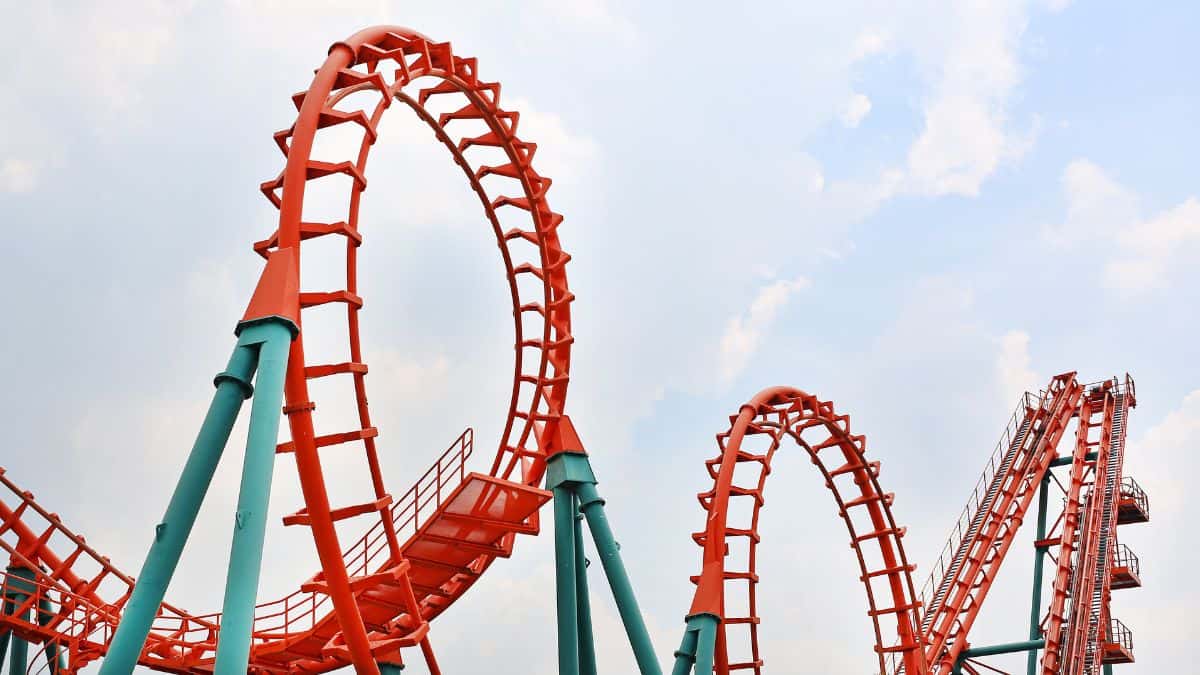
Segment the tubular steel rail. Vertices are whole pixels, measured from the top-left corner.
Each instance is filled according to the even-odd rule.
[[[122,675],[137,664],[173,673],[318,673],[352,665],[359,675],[391,675],[404,665],[402,650],[418,647],[431,674],[440,673],[429,636],[430,622],[465,593],[497,558],[510,556],[517,534],[538,534],[538,510],[553,498],[560,673],[596,675],[581,521],[587,522],[642,675],[661,674],[586,454],[565,410],[572,343],[570,293],[558,230],[563,219],[546,203],[551,181],[532,167],[537,145],[518,136],[519,113],[501,106],[499,83],[479,80],[478,62],[407,28],[380,25],[333,44],[308,89],[293,96],[298,119],[273,137],[286,159],[282,172],[260,188],[279,212],[277,229],[252,247],[267,260],[227,372],[219,374],[211,414],[232,426],[243,399],[256,395],[249,431],[267,443],[248,442],[232,559],[261,560],[262,539],[240,538],[247,512],[262,527],[270,483],[247,492],[248,476],[269,476],[272,465],[250,449],[293,455],[305,503],[283,523],[309,527],[322,568],[287,597],[255,605],[258,576],[246,592],[239,567],[231,560],[225,613],[192,614],[160,601],[194,518],[208,483],[190,461],[167,512],[138,581],[124,574],[0,471],[0,546],[10,561],[0,580],[0,650],[38,644],[49,673],[71,675],[102,657],[105,675]],[[866,440],[831,403],[789,386],[765,389],[739,409],[706,466],[714,486],[698,495],[706,526],[692,537],[702,549],[702,566],[672,675],[763,671],[758,594],[759,523],[772,459],[787,437],[803,448],[826,481],[857,557],[881,674],[947,675],[978,656],[1045,649],[1044,675],[1095,675],[1096,664],[1132,661],[1130,632],[1109,614],[1109,562],[1138,561],[1115,544],[1115,526],[1149,519],[1148,498],[1138,485],[1122,474],[1126,409],[1133,406],[1133,379],[1083,386],[1065,372],[1038,395],[1024,394],[918,595],[890,494],[880,484],[880,462],[866,456]],[[367,183],[367,161],[383,116],[396,100],[430,128],[475,191],[499,248],[514,316],[515,371],[505,424],[487,474],[466,472],[475,439],[468,428],[398,500],[385,489],[375,426],[368,411],[359,318],[364,302],[358,286],[359,208]],[[994,647],[966,648],[969,632],[1040,486],[1039,539],[1045,529],[1046,492],[1067,422],[1081,418],[1060,537],[1036,541],[1040,552],[1058,543],[1060,554],[1044,637]],[[331,506],[321,450],[361,448],[372,487],[366,502]],[[308,364],[303,339],[306,310],[331,305],[344,309],[348,362]],[[325,236],[345,243],[344,287],[337,289],[299,289],[303,242]],[[316,435],[308,381],[333,377],[356,402],[357,422],[353,429]],[[344,214],[334,220],[305,217],[307,183],[327,179],[345,183]],[[317,159],[313,147],[332,127],[361,133],[356,152]],[[373,523],[355,543],[343,548],[334,524],[364,515]],[[1057,667],[1062,655],[1086,655],[1091,665],[1068,672]],[[206,435],[207,417],[192,455],[224,448]],[[292,439],[275,447],[280,406]],[[731,611],[733,594],[745,594],[746,612]],[[1039,566],[1032,618],[1041,611]],[[749,656],[738,661],[735,640]],[[1088,435],[1102,426],[1101,441]]]
[[[383,115],[396,100],[431,128],[476,194],[495,236],[511,297],[516,347],[512,390],[505,423],[489,473],[502,484],[471,478],[471,486],[506,504],[507,494],[525,505],[542,498],[539,490],[520,492],[515,486],[537,486],[545,470],[545,445],[558,439],[569,377],[572,300],[564,267],[571,257],[562,250],[557,231],[562,219],[546,202],[551,180],[533,169],[537,145],[518,136],[519,112],[502,107],[499,83],[481,80],[476,59],[456,55],[450,46],[403,27],[385,26],[366,29],[332,46],[308,89],[292,97],[299,112],[295,123],[274,137],[287,162],[279,176],[261,185],[263,193],[279,210],[278,228],[253,248],[269,260],[262,284],[298,285],[307,240],[331,237],[345,241],[345,286],[340,289],[297,289],[299,310],[340,305],[345,310],[348,362],[311,365],[305,358],[302,316],[291,317],[298,328],[286,362],[284,404],[292,439],[277,450],[294,456],[306,505],[284,522],[310,527],[322,565],[309,590],[257,608],[251,664],[277,668],[259,658],[276,642],[289,640],[299,625],[321,626],[323,613],[336,615],[338,631],[306,657],[319,669],[353,663],[360,673],[375,675],[380,659],[396,657],[394,646],[418,641],[431,669],[436,671],[424,624],[459,596],[437,596],[437,587],[407,592],[409,601],[391,610],[393,618],[408,615],[417,625],[366,624],[360,599],[430,571],[404,559],[398,530],[407,527],[426,532],[430,505],[440,503],[449,474],[443,466],[394,504],[385,487],[364,385],[368,368],[361,355],[359,315],[364,302],[358,286],[357,253],[363,239],[358,210],[367,182],[367,161]],[[120,610],[134,583],[53,519],[51,529],[79,549],[60,559],[53,549],[63,538],[41,537],[20,522],[41,508],[22,499],[0,511],[4,529],[17,535],[4,543],[16,563],[35,569],[40,582],[86,600],[89,607]],[[141,662],[165,670],[193,670],[207,653],[220,626],[216,615],[190,615],[165,604],[155,620]],[[363,450],[374,493],[362,504],[331,506],[323,478],[321,449],[355,444]],[[356,429],[317,436],[313,422],[316,406],[309,394],[308,381],[329,376],[346,382],[359,410]],[[304,194],[310,180],[346,182],[345,215],[330,222],[304,216]],[[464,590],[497,556],[506,555],[516,531],[536,531],[521,518],[498,540],[481,548],[475,559],[456,566],[454,588]],[[357,152],[347,157],[314,157],[316,140],[333,127],[361,131]],[[334,527],[335,521],[365,515],[377,521],[360,542],[343,551]],[[81,556],[99,565],[99,578],[82,578],[71,570]],[[105,580],[117,579],[119,598],[102,599],[95,588]],[[427,597],[418,613],[412,599],[417,595]],[[523,506],[505,515],[516,519]]]
[[[764,488],[774,454],[788,437],[805,450],[824,478],[850,535],[850,544],[856,554],[875,635],[875,648],[882,671],[887,655],[898,655],[912,673],[925,673],[917,620],[920,605],[914,591],[909,563],[902,542],[905,531],[892,516],[893,493],[885,493],[879,483],[880,463],[866,456],[866,437],[851,433],[848,415],[836,413],[833,403],[796,389],[778,387],[761,391],[734,416],[729,430],[717,436],[719,455],[705,462],[714,488],[697,496],[706,514],[706,528],[692,537],[704,549],[702,572],[692,580],[698,585],[688,617],[720,619],[715,632],[703,626],[687,632],[677,658],[675,674],[694,661],[696,673],[743,671],[759,674],[765,668],[758,643],[757,585],[759,581],[756,568],[760,514],[764,504]],[[748,615],[728,616],[725,599],[733,593],[748,595]],[[739,629],[738,641],[748,645],[749,661],[730,662],[731,629]],[[730,503],[736,500],[750,503],[749,518],[731,516]],[[742,541],[747,555],[734,557],[727,555]],[[738,466],[749,468],[749,473],[737,472]],[[712,644],[704,644],[711,633]]]

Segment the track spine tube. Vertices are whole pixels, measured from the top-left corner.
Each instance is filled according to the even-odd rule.
[[[240,336],[239,346],[258,350],[255,394],[253,399],[223,605],[214,671],[215,675],[234,675],[247,672],[254,619],[254,611],[260,577],[267,516],[283,397],[283,384],[294,324],[278,317],[270,317],[245,327]]]
[[[585,554],[582,527],[584,517],[579,511],[577,502],[573,508],[573,515],[575,555],[576,594],[580,675],[597,675],[597,670],[587,577],[588,562]]]
[[[220,459],[243,401],[251,395],[250,381],[257,364],[257,351],[239,344],[234,350],[226,370],[215,377],[216,391],[161,523],[156,527],[154,539],[100,669],[100,675],[128,675],[136,665],[142,649]]]

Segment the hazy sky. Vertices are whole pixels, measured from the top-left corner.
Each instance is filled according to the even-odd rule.
[[[7,303],[0,416],[7,430],[0,465],[131,575],[137,571],[233,342],[232,331],[263,265],[249,245],[272,231],[276,212],[257,191],[283,164],[270,135],[294,119],[290,94],[306,87],[330,43],[372,23],[406,24],[479,59],[482,76],[503,82],[504,100],[521,111],[522,136],[539,143],[538,171],[555,179],[549,201],[563,215],[577,339],[568,407],[591,455],[663,663],[677,645],[701,553],[689,537],[704,521],[693,494],[710,487],[702,464],[740,403],[768,384],[791,384],[835,401],[868,436],[922,580],[1021,392],[1071,369],[1086,381],[1132,372],[1140,402],[1131,417],[1127,469],[1150,493],[1153,522],[1121,531],[1141,559],[1145,588],[1117,592],[1113,612],[1133,630],[1138,664],[1116,669],[1126,675],[1166,672],[1194,659],[1198,527],[1185,482],[1198,472],[1200,215],[1197,8],[1193,3],[1043,2],[641,3],[618,0],[544,0],[529,3],[247,2],[7,3],[0,26],[6,56],[0,70],[0,277]],[[459,171],[422,124],[393,109],[372,157],[361,223],[363,319],[372,407],[390,490],[398,495],[466,425],[478,431],[474,469],[491,461],[511,380],[511,312],[493,236]],[[816,473],[799,451],[782,454],[768,487],[760,558],[764,656],[770,673],[869,673],[873,667],[870,625],[847,536]],[[432,639],[447,673],[554,673],[552,538],[525,539],[433,626]],[[242,451],[234,439],[168,598],[195,612],[219,609]],[[291,458],[278,460],[262,598],[283,596],[317,568],[310,538],[277,519],[302,505]],[[1025,638],[1032,534],[1023,532],[971,639],[977,645]],[[633,663],[599,573],[592,576],[603,673],[633,672]],[[327,455],[335,503],[362,501],[362,464]],[[306,290],[337,289],[333,265],[306,264]],[[338,349],[338,332],[311,327],[310,353]],[[346,419],[344,403],[319,404],[331,431]]]

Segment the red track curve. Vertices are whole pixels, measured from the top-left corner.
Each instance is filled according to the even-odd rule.
[[[439,43],[404,27],[384,26],[365,29],[333,45],[308,90],[292,97],[300,112],[294,125],[274,136],[286,159],[286,167],[261,190],[280,210],[278,230],[253,248],[265,256],[285,255],[299,270],[303,240],[336,234],[346,238],[346,288],[331,292],[301,292],[301,308],[342,302],[347,306],[348,363],[308,365],[301,335],[293,342],[284,391],[292,441],[279,449],[294,454],[306,506],[284,522],[311,526],[322,569],[304,588],[285,598],[258,606],[250,669],[264,673],[286,668],[321,672],[352,663],[360,673],[378,673],[376,659],[400,645],[429,644],[415,629],[447,608],[497,558],[510,554],[514,534],[537,532],[536,509],[549,495],[538,489],[548,448],[557,442],[567,392],[571,343],[570,294],[564,267],[571,257],[562,250],[556,230],[563,218],[552,211],[545,197],[552,180],[537,173],[532,164],[537,146],[518,137],[519,113],[501,108],[499,83],[479,81],[476,59],[456,56],[447,42]],[[515,335],[514,380],[505,426],[488,476],[466,475],[463,466],[472,446],[466,434],[398,503],[385,491],[366,399],[358,316],[362,303],[357,286],[358,215],[368,158],[381,118],[394,99],[402,102],[433,130],[475,190],[496,236],[511,294]],[[133,582],[6,478],[3,483],[16,497],[13,508],[0,501],[0,542],[15,562],[39,571],[33,583],[58,611],[50,624],[21,626],[16,631],[38,642],[52,641],[69,651],[71,671],[102,655]],[[219,615],[191,615],[164,603],[140,662],[167,672],[204,672],[210,668]],[[431,542],[472,553],[466,560],[424,562],[446,572],[444,583],[419,593],[419,618],[395,608],[413,603],[395,599],[383,613],[378,599],[366,601],[362,585],[395,583],[375,577],[416,572],[406,559],[415,545],[429,548]],[[365,452],[375,494],[364,504],[338,508],[330,506],[318,450],[322,447],[360,442]],[[501,504],[511,522],[481,526],[463,536],[484,531],[486,543],[450,546],[429,528],[445,524],[417,520],[436,492],[437,520],[456,498]],[[350,374],[361,425],[357,430],[316,436],[307,382],[312,378]],[[345,221],[315,224],[302,218],[306,182],[336,174],[351,180]],[[358,125],[364,130],[357,157],[339,161],[313,160],[313,143],[321,129],[343,124]],[[343,552],[333,522],[370,513],[378,515],[375,528]],[[336,106],[360,92],[377,92],[379,101],[371,109],[343,110]],[[102,581],[114,579],[127,590],[121,598],[105,600],[95,591]],[[49,524],[45,533],[36,532],[21,519],[39,511]],[[100,567],[99,575],[83,577],[72,570],[81,559]],[[427,107],[433,97],[458,101],[444,112]],[[52,550],[64,538],[74,549],[64,557]],[[448,483],[456,472],[466,482],[450,495]],[[401,543],[396,531],[412,523],[413,536]],[[316,652],[303,645],[306,635],[314,636]],[[469,517],[452,513],[445,517],[460,523]],[[381,66],[391,63],[390,77]]]
[[[705,530],[692,536],[704,548],[702,573],[693,579],[698,584],[689,615],[708,614],[722,618],[716,644],[715,669],[721,675],[740,669],[760,675],[763,669],[757,639],[756,552],[759,541],[758,527],[766,478],[770,471],[772,458],[787,435],[808,452],[813,463],[822,474],[850,534],[850,544],[856,554],[874,628],[880,672],[887,672],[885,656],[899,653],[908,673],[926,673],[927,668],[919,637],[919,608],[911,577],[914,566],[909,564],[901,541],[906,528],[898,527],[890,509],[894,495],[882,491],[879,481],[879,462],[866,459],[866,436],[851,434],[848,415],[836,413],[833,403],[788,386],[765,389],[740,408],[728,431],[716,436],[721,454],[705,463],[714,481],[714,489],[697,495],[707,514]],[[745,625],[749,633],[750,661],[730,663],[728,627]],[[750,616],[727,616],[725,604],[726,589],[745,582]],[[730,542],[735,538],[749,542],[745,569],[727,570]],[[730,499],[749,499],[751,503],[749,521],[730,527]],[[734,484],[737,465],[751,466],[749,483]],[[760,436],[762,446],[749,451],[743,447],[749,437]],[[836,459],[830,466],[831,452]]]

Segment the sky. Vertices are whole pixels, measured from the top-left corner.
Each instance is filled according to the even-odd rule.
[[[502,81],[505,100],[521,112],[522,137],[538,142],[537,170],[555,180],[549,202],[567,218],[560,229],[575,303],[569,411],[588,449],[662,662],[677,645],[701,554],[689,535],[704,523],[693,494],[709,488],[703,463],[740,404],[766,386],[786,383],[834,401],[868,437],[921,583],[1021,393],[1069,370],[1088,382],[1130,372],[1138,383],[1125,469],[1150,493],[1152,522],[1122,529],[1121,539],[1141,557],[1144,588],[1117,592],[1113,613],[1133,630],[1137,664],[1116,667],[1123,674],[1167,672],[1193,657],[1197,515],[1188,493],[1200,428],[1199,318],[1200,190],[1194,163],[1200,151],[1195,4],[1044,0],[1034,2],[640,3],[617,0],[538,0],[520,3],[274,2],[21,3],[5,8],[0,37],[9,48],[0,72],[0,281],[8,292],[0,418],[7,430],[0,466],[125,571],[136,574],[234,340],[232,332],[263,265],[249,244],[270,234],[277,214],[257,189],[283,166],[270,134],[295,119],[289,95],[306,87],[330,44],[369,24],[405,24],[478,59],[483,77]],[[476,429],[475,469],[490,463],[511,387],[512,327],[506,287],[491,231],[461,174],[424,126],[392,109],[372,157],[361,219],[364,351],[387,483],[398,494],[468,425]],[[760,560],[763,655],[770,673],[873,673],[872,635],[854,558],[832,501],[799,451],[781,453],[767,487]],[[433,626],[432,639],[446,672],[554,673],[552,538],[526,538]],[[240,422],[167,598],[198,613],[220,608],[245,421]],[[317,568],[310,538],[278,520],[302,505],[293,463],[281,456],[275,470],[261,598],[284,596]],[[970,640],[978,645],[1026,637],[1032,534],[1024,531],[1014,546]],[[613,605],[592,573],[602,673],[635,671]],[[363,489],[361,463],[329,461],[332,499],[349,504]],[[335,256],[315,245],[305,262],[305,290],[336,289]],[[335,322],[305,327],[310,356],[340,348]],[[348,401],[325,398],[317,426],[345,424]]]

